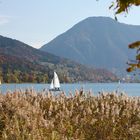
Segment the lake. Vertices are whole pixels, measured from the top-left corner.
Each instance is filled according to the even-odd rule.
[[[67,93],[67,95],[69,91],[74,92],[77,88],[79,91],[82,87],[85,91],[92,91],[95,95],[99,94],[97,93],[103,91],[111,92],[109,91],[114,91],[118,89],[121,91],[127,92],[126,93],[130,96],[140,96],[140,83],[120,83],[122,84],[114,83],[75,83],[73,84],[61,84],[61,89]],[[21,89],[23,90],[32,88],[38,92],[42,91],[44,89],[49,89],[50,84],[37,84],[27,83],[25,84],[4,84],[0,85],[0,89],[3,94],[4,94],[8,91],[20,90]]]

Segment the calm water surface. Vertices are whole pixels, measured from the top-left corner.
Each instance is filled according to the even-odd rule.
[[[79,91],[82,87],[85,91],[91,91],[95,94],[98,94],[98,92],[105,91],[114,91],[118,89],[121,91],[123,91],[127,93],[128,95],[133,96],[140,96],[140,83],[120,83],[122,84],[114,83],[77,83],[73,84],[61,84],[61,89],[67,93],[67,95],[69,91],[74,92],[77,88]],[[7,92],[7,91],[22,90],[28,89],[32,88],[38,92],[43,91],[43,89],[49,89],[50,84],[2,84],[0,87],[0,89],[3,94]]]

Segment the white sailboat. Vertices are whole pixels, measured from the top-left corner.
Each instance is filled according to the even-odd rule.
[[[56,73],[57,72],[54,72],[54,76],[51,82],[50,87],[50,91],[60,91],[60,84],[58,76]]]

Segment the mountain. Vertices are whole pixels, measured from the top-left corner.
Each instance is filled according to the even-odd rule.
[[[82,65],[72,61],[70,61],[67,59],[61,58],[57,56],[51,54],[34,48],[24,43],[17,40],[1,36],[0,37],[0,80],[1,78],[3,82],[50,82],[51,79],[53,75],[53,71],[55,70],[58,74],[61,81],[62,82],[66,82],[87,81],[97,81],[95,82],[101,81],[99,82],[108,81],[114,81],[118,78],[115,75],[108,71],[103,69],[98,69],[88,68]]]
[[[127,62],[129,58],[134,58],[134,53],[132,50],[128,49],[128,44],[129,44],[140,39],[140,26],[129,25],[121,23],[118,22],[108,17],[90,17],[80,22],[71,28],[71,29],[60,35],[45,45],[41,47],[41,50],[43,50],[54,54],[58,56],[64,57],[78,62],[79,63],[88,65],[100,68],[104,68],[122,73],[124,73],[127,66],[126,63]]]

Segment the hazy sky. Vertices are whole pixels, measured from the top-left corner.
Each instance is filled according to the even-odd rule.
[[[35,47],[38,48],[40,47],[54,38],[58,35],[64,32],[70,28],[75,24],[84,19],[91,16],[107,16],[115,18],[114,17],[114,11],[112,10],[108,10],[109,4],[110,6],[112,0],[99,0],[98,2],[95,0],[0,0],[0,35],[1,35],[17,39]],[[119,21],[125,23],[137,25],[140,25],[140,7],[133,7],[130,11],[126,18],[124,14],[118,16]]]

